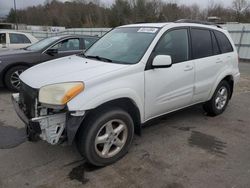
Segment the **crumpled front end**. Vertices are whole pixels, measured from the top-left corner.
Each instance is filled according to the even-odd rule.
[[[16,112],[20,118],[26,125],[27,132],[27,136],[30,141],[36,141],[40,139],[44,140],[53,145],[57,144],[62,143],[66,140],[70,145],[73,141],[76,133],[84,118],[84,113],[69,112],[66,106],[62,108],[54,107],[53,106],[49,107],[44,106],[38,102],[38,90],[30,87],[23,83],[20,90],[20,93],[14,94],[12,96],[12,101]]]

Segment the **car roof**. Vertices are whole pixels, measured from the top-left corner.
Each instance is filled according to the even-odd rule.
[[[6,32],[11,33],[15,33],[19,34],[17,33],[22,34],[28,34],[30,33],[21,32],[14,30],[7,30],[3,29],[2,31],[0,28],[0,33],[6,33]]]
[[[185,23],[169,22],[165,22],[163,23],[142,23],[132,24],[120,26],[117,28],[139,27],[151,27],[162,28],[167,26],[174,27],[179,27],[177,26],[181,27],[183,26],[186,27],[198,27],[217,30],[224,32],[226,31],[225,29],[221,28],[216,25],[208,25],[200,23]]]

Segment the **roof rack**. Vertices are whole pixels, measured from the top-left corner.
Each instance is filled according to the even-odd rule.
[[[174,22],[175,23],[193,23],[198,24],[209,25],[218,27],[219,28],[223,28],[221,26],[215,23],[206,21],[195,20],[187,19],[181,19]]]

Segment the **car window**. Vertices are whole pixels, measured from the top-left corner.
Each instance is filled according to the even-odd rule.
[[[233,50],[232,46],[230,42],[226,36],[226,35],[221,32],[217,31],[214,31],[215,35],[217,39],[222,53],[226,53],[234,51]]]
[[[213,55],[213,51],[211,37],[210,32],[209,30],[201,29],[191,29],[192,46],[193,56],[194,59],[202,58],[206,57],[211,56]]]
[[[189,49],[188,40],[188,33],[187,29],[178,29],[166,33],[160,40],[155,49],[154,52],[155,55],[170,55],[172,59],[172,62],[175,63],[186,61],[188,60]]]
[[[24,35],[23,34],[9,33],[10,41],[11,44],[18,44],[27,43],[31,43],[31,41]]]
[[[51,48],[54,49],[58,49],[58,51],[69,51],[80,50],[80,43],[79,39],[66,39],[68,40],[64,40],[58,43]]]
[[[97,41],[97,38],[85,38],[84,41],[85,49],[88,49],[93,43]]]
[[[213,53],[215,55],[216,55],[220,54],[220,50],[216,39],[213,32],[211,32],[212,39]]]
[[[38,51],[43,49],[55,43],[61,38],[57,36],[53,36],[55,37],[51,37],[43,39],[37,42],[26,48],[24,49],[31,51]]]
[[[0,44],[6,44],[6,33],[0,33]]]

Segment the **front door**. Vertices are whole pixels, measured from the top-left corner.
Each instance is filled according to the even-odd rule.
[[[167,32],[160,40],[152,53],[153,57],[160,55],[170,55],[173,63],[171,67],[165,68],[153,68],[145,71],[145,116],[146,120],[177,109],[183,107],[190,105],[192,101],[194,85],[194,65],[192,60],[190,60],[189,45],[188,29],[183,28],[181,29],[177,29]]]

